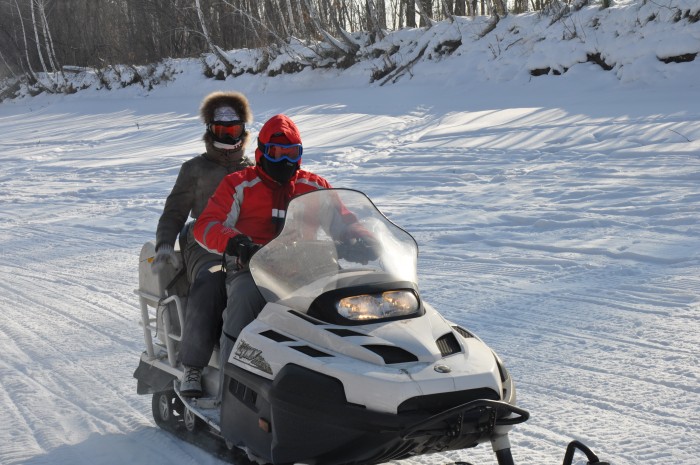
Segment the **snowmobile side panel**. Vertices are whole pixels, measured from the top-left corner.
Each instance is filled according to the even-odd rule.
[[[251,451],[257,456],[267,461],[271,461],[270,451],[273,437],[268,427],[272,419],[271,408],[269,400],[269,393],[272,381],[229,364],[225,368],[225,373],[221,405],[220,433],[223,438],[233,444]]]

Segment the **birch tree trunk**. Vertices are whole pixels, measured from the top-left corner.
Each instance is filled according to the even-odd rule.
[[[9,73],[10,73],[16,78],[17,78],[17,74],[15,73],[14,69],[6,59],[0,50],[0,59],[7,69]]]
[[[495,12],[497,14],[501,17],[506,17],[508,14],[507,6],[506,4],[506,0],[492,0]]]
[[[22,18],[21,11],[20,7],[16,0],[14,0],[17,11],[22,33],[22,37],[24,45],[24,51],[28,72],[29,76],[45,90],[51,92],[51,89],[46,88],[46,87],[38,78],[32,67],[26,35],[26,32]]]
[[[369,31],[376,35],[376,39],[380,40],[385,37],[384,31],[382,28],[374,0],[365,0],[366,9],[367,21]]]
[[[431,28],[433,24],[430,14],[430,10],[426,7],[430,7],[430,2],[425,0],[415,0],[415,6],[421,18],[420,25],[422,27],[426,27],[426,30]]]
[[[38,26],[36,20],[34,8],[35,6],[34,0],[30,0],[30,8],[32,21],[32,25],[34,30],[35,41],[37,50],[38,57],[41,64],[43,70],[48,80],[51,84],[55,91],[57,85],[51,73],[51,72],[55,70],[49,70],[46,65],[41,48],[41,42],[39,38],[39,31]]]
[[[307,9],[313,26],[322,37],[333,47],[337,50],[346,55],[354,54],[355,50],[351,47],[342,42],[341,42],[336,39],[328,32],[324,29],[317,12],[311,0],[304,0],[304,3]]]
[[[232,74],[233,67],[232,65],[225,56],[222,50],[216,45],[212,41],[208,31],[203,13],[201,6],[200,0],[195,0],[195,4],[201,28],[206,42],[210,51],[219,59],[226,69],[228,75]]]
[[[416,24],[415,17],[416,11],[415,0],[402,0],[402,4],[405,5],[406,23],[406,27],[412,28],[416,28]]]
[[[447,19],[451,22],[454,22],[453,10],[453,6],[451,0],[448,3],[448,0],[441,0],[443,11],[443,13]]]
[[[332,14],[331,19],[332,23],[337,35],[339,36],[341,41],[344,43],[348,51],[345,53],[348,55],[355,55],[360,47],[350,36],[346,30],[342,27],[337,16]]]
[[[290,35],[298,34],[298,28],[294,17],[291,0],[285,0],[286,7],[287,11],[287,16],[288,30]]]
[[[383,30],[387,30],[387,24],[386,5],[385,0],[376,0],[376,7],[378,23]]]
[[[285,18],[284,11],[280,2],[280,0],[270,0],[267,7],[268,11],[267,16],[271,24],[268,26],[275,29],[277,34],[285,38],[289,38],[295,35],[293,17]],[[288,4],[289,0],[286,0]]]
[[[309,39],[311,38],[311,32],[309,32],[309,28],[307,23],[304,19],[304,9],[301,3],[301,0],[295,0],[297,16],[296,24],[300,35]]]
[[[62,83],[66,83],[66,79],[64,74],[57,59],[53,42],[45,12],[45,5],[43,0],[39,0],[38,3],[39,14],[42,22],[47,53],[51,67],[58,72],[62,79]]]

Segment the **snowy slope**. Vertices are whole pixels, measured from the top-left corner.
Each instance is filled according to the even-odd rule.
[[[392,86],[367,86],[365,77],[320,71],[275,78],[244,76],[223,82],[204,80],[192,64],[172,83],[148,93],[133,87],[112,92],[89,90],[70,96],[41,96],[0,103],[0,403],[5,419],[0,425],[0,464],[104,465],[217,464],[222,462],[194,447],[179,442],[155,427],[150,415],[150,398],[136,395],[132,375],[143,347],[136,296],[138,253],[143,242],[152,239],[161,209],[181,163],[202,149],[197,107],[203,96],[215,89],[236,89],[248,94],[255,116],[254,132],[273,114],[284,111],[298,121],[305,144],[304,165],[339,186],[363,189],[392,220],[414,234],[420,246],[420,286],[424,297],[451,319],[473,330],[500,354],[516,380],[520,405],[533,414],[511,434],[516,463],[560,464],[567,441],[578,438],[616,465],[659,464],[694,465],[700,455],[700,435],[696,418],[700,408],[700,224],[700,95],[698,62],[676,64],[667,76],[651,65],[630,83],[586,64],[562,76],[472,82],[469,90],[453,78],[468,64],[457,57],[416,67],[421,73]],[[425,465],[459,461],[495,465],[489,446],[467,451],[421,457],[400,463]]]

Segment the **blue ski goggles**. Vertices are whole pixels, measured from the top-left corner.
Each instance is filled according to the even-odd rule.
[[[294,163],[298,162],[302,156],[303,149],[301,144],[295,144],[287,145],[272,143],[268,143],[261,146],[260,148],[265,158],[272,162],[278,162],[285,160]]]

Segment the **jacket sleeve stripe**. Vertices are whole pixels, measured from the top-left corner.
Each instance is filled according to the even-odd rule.
[[[210,230],[214,227],[219,223],[213,221],[205,225],[204,231],[202,234],[202,240],[197,240],[198,243],[204,248],[208,251],[214,253],[221,253],[219,250],[215,249],[211,249],[206,246],[207,242],[207,236]]]
[[[308,185],[320,190],[329,187],[325,185],[315,181],[311,179],[302,178],[298,178],[296,182],[298,184],[303,184]]]

